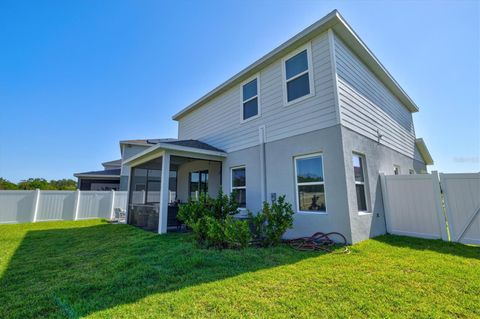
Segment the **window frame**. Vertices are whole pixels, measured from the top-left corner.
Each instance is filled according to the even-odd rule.
[[[312,53],[311,42],[308,42],[282,58],[282,80],[283,102],[285,107],[295,104],[311,97],[315,95],[315,90],[313,68],[312,57]],[[287,83],[298,78],[306,73],[308,73],[310,93],[298,98],[288,102],[288,91],[287,87]],[[307,70],[300,73],[287,80],[286,77],[286,62],[291,58],[300,53],[306,49],[307,55],[307,64],[308,62]]]
[[[261,117],[261,113],[260,92],[260,73],[258,73],[253,76],[242,82],[239,89],[240,91],[240,123],[245,123],[256,119],[260,117]],[[244,104],[254,99],[255,98],[257,98],[257,105],[258,111],[257,115],[247,118],[249,119],[244,119]],[[243,95],[243,87],[247,84],[255,80],[257,80],[257,92],[256,96],[254,96],[246,100],[244,100]]]
[[[295,190],[296,213],[303,214],[308,214],[327,215],[328,213],[327,205],[326,186],[326,182],[324,166],[324,157],[322,152],[315,152],[317,153],[312,153],[294,156],[293,159],[294,170]],[[304,211],[300,210],[299,193],[298,191],[299,187],[304,185],[323,185],[324,191],[325,211]],[[322,164],[323,182],[314,182],[298,183],[298,176],[297,159],[315,158],[313,157],[320,157]]]
[[[362,166],[363,182],[357,181],[356,182],[355,176],[355,172],[354,172],[353,177],[355,188],[355,193],[357,204],[357,213],[361,215],[362,214],[369,214],[371,213],[371,209],[368,193],[369,195],[368,179],[366,163],[366,156],[363,154],[356,152],[352,152],[352,162],[353,160],[353,156],[355,156],[359,157],[362,162],[361,164]],[[364,191],[366,210],[360,210],[358,207],[358,200],[356,190],[356,185],[363,185]],[[352,163],[352,169],[354,170],[353,161]]]
[[[230,193],[231,193],[235,190],[240,189],[244,189],[245,191],[245,207],[240,207],[237,209],[242,210],[246,210],[247,208],[247,186],[246,169],[246,165],[238,165],[240,166],[236,166],[230,167]],[[233,186],[233,171],[238,169],[242,169],[242,167],[245,171],[245,186]]]
[[[209,194],[208,189],[209,170],[200,170],[196,171],[193,171],[189,172],[188,189],[188,196],[190,201],[194,198],[191,196],[192,190],[191,192],[192,186],[192,174],[198,173],[197,174],[199,175],[198,186],[198,197],[200,197],[202,193],[206,195],[208,195]],[[202,186],[202,182],[206,187],[206,191],[201,191]],[[202,176],[206,176],[206,181],[202,179]],[[198,201],[198,198],[194,199]]]
[[[393,168],[393,174],[399,176],[397,175],[401,175],[401,169],[400,165],[394,164],[393,166],[394,170]],[[398,174],[395,173],[395,172],[398,168]]]

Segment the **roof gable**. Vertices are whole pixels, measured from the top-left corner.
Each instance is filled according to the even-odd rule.
[[[270,64],[281,58],[290,51],[314,38],[331,28],[360,58],[372,71],[392,92],[407,108],[411,112],[417,112],[418,108],[416,105],[379,61],[347,23],[336,9],[324,17],[299,33],[258,60],[229,79],[199,99],[176,114],[172,118],[178,121],[184,116],[223,93],[229,89],[239,84]]]

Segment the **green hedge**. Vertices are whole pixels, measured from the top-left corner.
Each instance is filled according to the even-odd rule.
[[[233,215],[238,214],[238,204],[234,193],[227,195],[220,192],[216,198],[212,198],[208,195],[202,194],[198,200],[191,200],[186,204],[182,205],[179,210],[178,218],[184,222],[193,232],[196,240],[200,246],[210,248],[243,248],[253,243],[254,244],[264,246],[269,246],[280,242],[283,234],[286,230],[292,227],[293,221],[293,212],[291,204],[285,202],[285,196],[281,196],[271,204],[264,202],[262,210],[255,215],[248,211],[249,220],[242,220],[236,219]]]

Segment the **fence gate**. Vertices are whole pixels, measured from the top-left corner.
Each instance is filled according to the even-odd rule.
[[[451,240],[467,244],[480,244],[480,173],[476,174],[440,174],[440,181],[444,195],[444,202],[448,220],[448,224]]]
[[[480,174],[476,173],[470,174],[439,174],[435,171],[430,174],[412,175],[398,175],[386,176],[381,173],[381,182],[387,228],[388,233],[407,236],[448,240],[448,232],[450,232],[450,240],[470,244],[480,244]]]
[[[440,187],[438,181],[438,174],[435,172],[431,174],[407,175],[381,175],[381,181],[387,227],[387,232],[392,234],[416,237],[447,240],[448,238],[445,227],[445,219],[442,208],[441,202]]]

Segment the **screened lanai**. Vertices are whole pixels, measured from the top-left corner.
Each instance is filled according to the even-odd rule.
[[[214,148],[207,144],[196,141],[187,146],[169,143],[160,143],[130,159],[126,164],[130,166],[129,199],[127,223],[151,231],[162,233],[181,229],[182,225],[177,218],[178,209],[182,204],[199,197],[202,192],[214,197],[221,188],[222,162],[226,155],[223,151]]]

